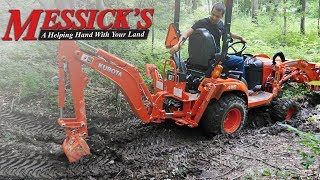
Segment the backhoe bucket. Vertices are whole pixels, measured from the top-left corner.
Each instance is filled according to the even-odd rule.
[[[90,149],[88,145],[85,140],[81,137],[77,135],[78,136],[71,136],[64,140],[62,147],[67,157],[70,162],[75,162],[77,161],[83,156],[91,154],[90,151]]]

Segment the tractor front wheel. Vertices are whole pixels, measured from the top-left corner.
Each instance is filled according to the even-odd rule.
[[[217,134],[233,134],[239,131],[243,126],[246,120],[247,110],[245,101],[241,98],[235,95],[230,94],[222,96],[219,100],[212,99],[204,113],[200,121],[199,125],[203,130],[206,136],[211,137]]]

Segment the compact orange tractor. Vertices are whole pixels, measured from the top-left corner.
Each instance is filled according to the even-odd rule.
[[[91,153],[85,139],[88,135],[84,96],[84,89],[87,85],[88,79],[82,69],[82,65],[87,65],[110,79],[119,86],[137,116],[145,123],[160,123],[171,119],[178,125],[192,128],[200,126],[205,134],[209,136],[220,133],[231,134],[238,132],[245,123],[248,109],[257,107],[270,105],[273,100],[281,95],[283,84],[289,81],[293,81],[306,84],[307,87],[313,90],[319,90],[318,86],[312,85],[311,81],[320,81],[319,65],[301,59],[295,60],[286,60],[282,52],[276,53],[274,57],[270,59],[266,54],[246,55],[241,54],[247,45],[243,44],[242,50],[234,52],[235,55],[242,56],[245,62],[246,74],[223,67],[218,64],[225,59],[228,48],[234,49],[234,45],[243,42],[238,42],[228,45],[230,41],[230,29],[232,5],[232,1],[226,0],[227,7],[225,23],[225,31],[223,35],[223,42],[222,53],[214,53],[215,45],[214,38],[204,29],[197,29],[189,38],[189,58],[184,63],[177,54],[164,61],[164,67],[161,73],[154,64],[146,64],[146,74],[153,79],[153,93],[150,92],[142,77],[138,68],[115,56],[101,49],[94,48],[82,42],[77,42],[93,51],[81,49],[75,41],[61,41],[59,48],[59,107],[63,110],[65,97],[65,65],[69,74],[71,90],[73,98],[75,114],[75,118],[64,118],[62,114],[58,121],[59,125],[65,128],[67,136],[62,146],[70,162],[75,162],[83,156]],[[178,42],[179,37],[175,27],[172,23],[169,28],[166,46],[171,47]],[[290,119],[296,109],[288,102],[282,109],[283,113],[282,119]]]

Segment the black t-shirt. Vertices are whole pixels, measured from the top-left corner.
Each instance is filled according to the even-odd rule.
[[[198,28],[204,28],[208,30],[213,36],[214,37],[217,48],[217,52],[220,52],[220,39],[222,35],[224,28],[224,23],[220,20],[217,24],[213,24],[210,20],[209,18],[205,18],[196,22],[191,28],[194,30],[196,30]]]

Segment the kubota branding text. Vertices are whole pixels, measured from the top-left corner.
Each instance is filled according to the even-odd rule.
[[[106,65],[99,63],[98,66],[99,68],[104,70],[112,74],[116,75],[120,77],[122,77],[122,72],[119,71]]]

